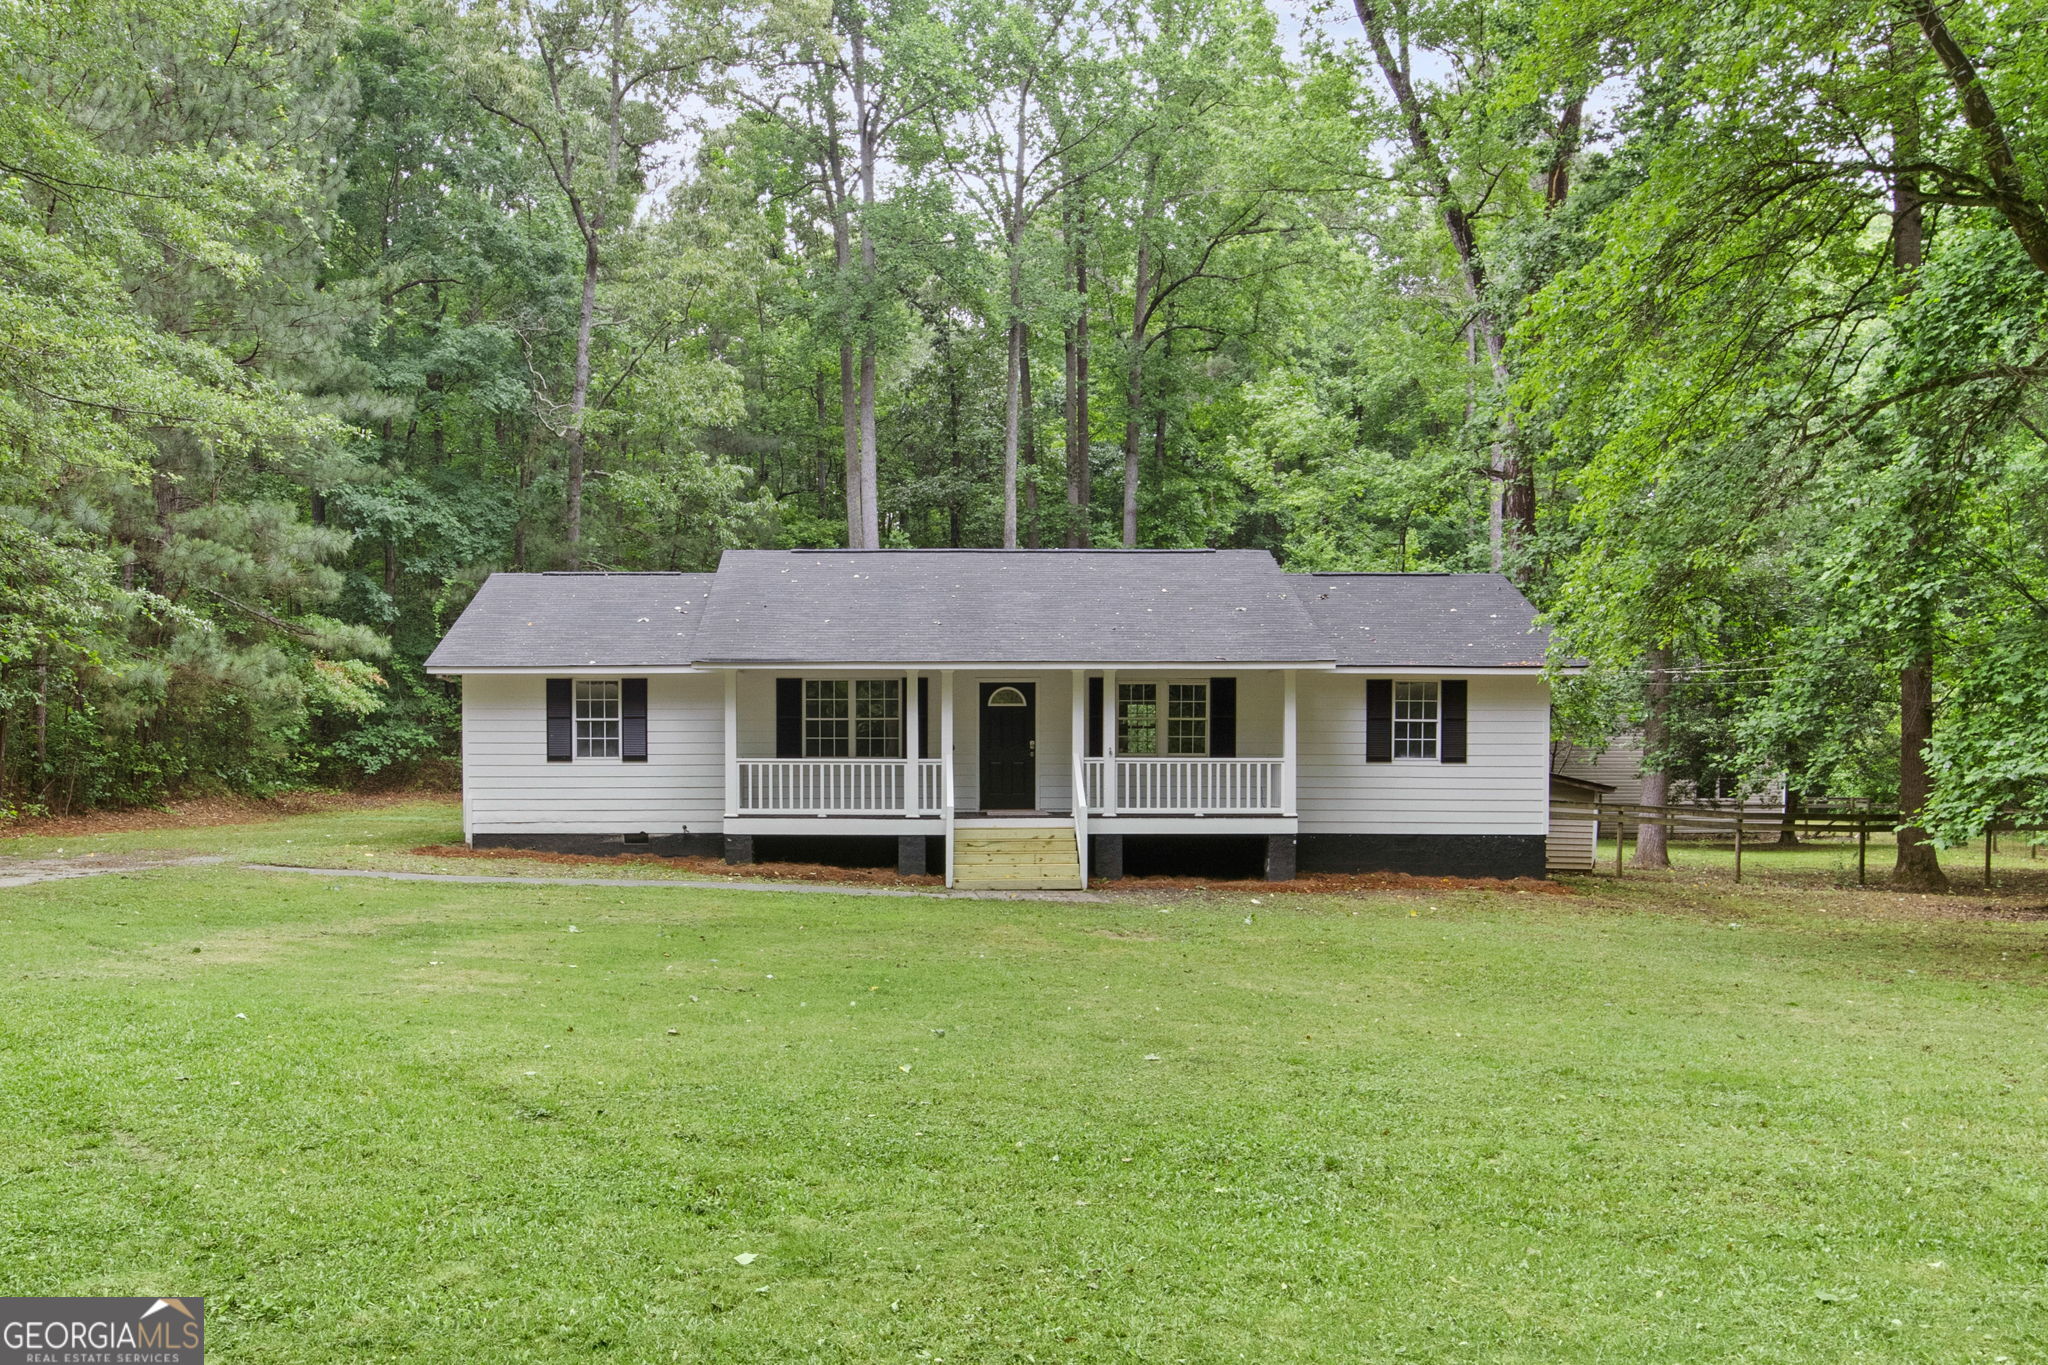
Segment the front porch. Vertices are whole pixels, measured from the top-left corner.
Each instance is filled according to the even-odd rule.
[[[942,816],[949,806],[949,766],[945,760],[740,758],[735,761],[737,797],[727,819],[761,817],[933,818]],[[1081,768],[1086,812],[1098,818],[1287,815],[1287,758],[1083,758]],[[1030,806],[1035,814],[1072,814],[1071,799],[1059,807]],[[990,813],[955,809],[960,819]]]
[[[943,841],[948,885],[953,881],[958,829],[1022,824],[1066,831],[1086,886],[1092,846],[1120,850],[1122,836],[1212,834],[1292,838],[1296,830],[1297,690],[1294,670],[1244,671],[1225,677],[1162,669],[988,670],[725,671],[725,833],[749,857],[753,837],[807,836],[896,837],[910,860],[929,838]]]

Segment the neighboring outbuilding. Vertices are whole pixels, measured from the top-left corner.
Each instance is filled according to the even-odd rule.
[[[827,838],[852,857],[887,839],[901,871],[943,870],[950,885],[1078,886],[1236,849],[1274,880],[1306,870],[1489,876],[1543,876],[1551,783],[1546,634],[1513,584],[1494,574],[1286,574],[1265,551],[818,551],[727,551],[716,574],[493,574],[427,661],[429,672],[462,678],[465,839],[477,847],[718,855],[737,864]]]
[[[1588,872],[1594,869],[1599,833],[1599,821],[1596,815],[1585,811],[1603,799],[1612,800],[1615,786],[1553,772],[1549,781],[1551,804],[1545,867],[1552,872]]]

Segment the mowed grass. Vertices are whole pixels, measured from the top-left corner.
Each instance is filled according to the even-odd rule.
[[[1353,900],[1234,891],[1173,901],[996,902],[648,888],[472,886],[245,872],[227,867],[148,870],[0,891],[0,1294],[204,1293],[219,1361],[467,1360],[774,1361],[2036,1361],[2048,1356],[2048,933],[2037,923],[1891,918],[1849,900],[1687,899],[1643,881],[1573,899],[1469,892]],[[312,840],[359,851],[442,837],[390,822],[446,820],[443,806],[134,837],[134,847],[256,855]]]

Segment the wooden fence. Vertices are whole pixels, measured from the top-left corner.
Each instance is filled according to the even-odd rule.
[[[1594,819],[1596,845],[1601,832],[1612,828],[1615,840],[1615,874],[1622,875],[1627,826],[1661,825],[1673,830],[1683,826],[1687,834],[1733,834],[1735,881],[1742,881],[1745,836],[1768,835],[1773,841],[1788,828],[1801,835],[1852,834],[1856,835],[1858,885],[1867,885],[1867,852],[1870,833],[1894,833],[1903,818],[1896,812],[1843,808],[1764,813],[1694,804],[1655,807],[1612,802],[1568,803],[1552,800],[1551,814]],[[1992,857],[1997,833],[2042,833],[2042,827],[1997,820],[1985,831],[1984,886],[1992,887]]]

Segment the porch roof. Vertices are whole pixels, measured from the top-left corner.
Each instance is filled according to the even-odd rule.
[[[1091,664],[1329,663],[1333,647],[1302,605],[1304,578],[1285,574],[1265,551],[970,551],[732,551],[724,554],[694,648],[699,664]]]

